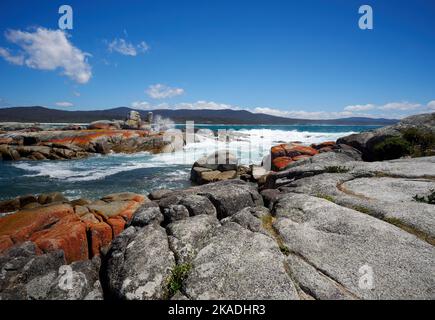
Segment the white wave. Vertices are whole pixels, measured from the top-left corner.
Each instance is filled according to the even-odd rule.
[[[13,164],[15,167],[26,171],[25,177],[48,177],[52,179],[74,182],[97,180],[123,172],[146,168],[167,168],[179,165],[184,165],[189,167],[198,159],[215,151],[225,149],[235,154],[242,164],[260,163],[264,155],[269,154],[271,146],[284,142],[299,141],[306,145],[330,140],[334,140],[354,132],[340,132],[336,133],[291,131],[268,129],[244,129],[234,132],[228,142],[223,142],[204,131],[195,136],[195,142],[187,144],[182,151],[171,153],[154,155],[144,152],[133,154],[115,154],[104,156],[98,156],[82,160],[64,161],[18,162]],[[189,170],[176,170],[164,173],[165,178],[173,180],[183,180],[187,178]]]

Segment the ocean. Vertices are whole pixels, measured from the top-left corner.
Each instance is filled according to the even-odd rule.
[[[21,195],[59,191],[71,199],[82,198],[96,199],[111,193],[124,192],[133,192],[146,194],[153,190],[164,188],[184,188],[191,185],[189,180],[191,165],[200,157],[221,149],[228,149],[236,155],[242,164],[260,164],[264,155],[268,154],[272,145],[285,142],[297,141],[307,144],[333,140],[350,134],[374,129],[378,126],[284,125],[275,126],[267,125],[195,125],[197,132],[193,141],[185,146],[183,150],[168,154],[151,154],[147,153],[99,155],[85,159],[64,161],[38,161],[0,162],[0,200],[12,198]],[[228,142],[211,136],[210,131],[215,131],[226,130],[232,134]],[[182,128],[180,124],[175,128]]]

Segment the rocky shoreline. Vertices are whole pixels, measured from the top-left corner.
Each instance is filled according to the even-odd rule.
[[[17,124],[2,124],[0,132],[0,161],[39,160],[68,160],[85,158],[97,154],[147,152],[157,153],[174,151],[176,146],[165,138],[163,131],[153,131],[151,123],[152,119],[152,114],[147,121],[142,121],[137,113],[132,112],[125,121],[96,121],[86,126],[70,125],[60,129],[43,129],[37,126],[24,128]]]
[[[156,190],[147,195],[127,193],[113,194],[94,201],[83,199],[70,201],[58,193],[21,197],[0,203],[0,269],[0,299],[125,299],[129,300],[168,299],[176,300],[219,299],[281,299],[285,300],[364,299],[435,299],[435,219],[433,202],[435,189],[435,156],[366,162],[358,158],[367,156],[371,147],[364,144],[350,146],[341,139],[335,143],[305,147],[289,143],[272,148],[270,157],[249,172],[241,172],[237,164],[231,163],[229,154],[225,153],[226,165],[210,168],[207,159],[200,160],[192,167],[193,180],[199,177],[204,180],[203,171],[212,177],[229,171],[228,178],[215,182],[213,178],[200,185],[181,190]],[[375,135],[381,137],[375,145],[389,140],[389,132],[397,128],[379,130]],[[435,115],[427,115],[425,124],[433,120]],[[363,140],[358,135],[344,141]],[[408,128],[398,130],[401,138],[404,133]],[[431,144],[422,151],[431,153]]]

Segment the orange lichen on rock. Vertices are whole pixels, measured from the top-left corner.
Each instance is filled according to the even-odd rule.
[[[86,233],[86,224],[80,221],[79,217],[75,216],[66,217],[50,229],[38,232],[32,235],[31,240],[44,252],[48,252],[60,249],[64,251],[66,261],[69,263],[77,261],[85,260],[89,258],[88,245]]]
[[[113,238],[113,234],[111,226],[104,222],[98,223],[91,223],[87,225],[88,229],[89,237],[88,241],[90,242],[89,249],[90,247],[91,253],[90,251],[91,256],[99,255],[101,251],[101,248],[105,247],[105,246],[109,245]]]
[[[319,153],[317,150],[311,147],[304,146],[298,145],[300,146],[295,146],[291,147],[291,150],[299,152],[302,156],[303,155],[313,156]]]
[[[115,237],[121,233],[124,229],[126,224],[126,221],[121,217],[115,217],[107,219],[107,223],[109,224],[111,228],[113,233],[113,237]]]
[[[280,171],[286,168],[289,164],[293,162],[293,159],[289,157],[277,157],[279,158],[275,158],[272,162],[273,168],[278,171]]]
[[[297,161],[305,159],[312,157],[308,155],[299,155],[291,158],[295,161]]]
[[[62,218],[70,215],[74,215],[74,211],[71,205],[67,204],[54,204],[56,205],[43,206],[31,209],[19,211],[19,212],[0,218],[0,236],[8,235],[14,243],[23,242],[29,239],[32,235],[34,233],[47,228],[61,220]]]

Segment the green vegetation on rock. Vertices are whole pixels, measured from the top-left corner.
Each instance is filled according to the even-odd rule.
[[[431,204],[435,204],[435,190],[430,190],[430,194],[427,196],[423,196],[415,195],[413,198],[415,201],[423,203]]]
[[[187,277],[188,272],[190,271],[192,267],[191,264],[186,263],[184,264],[176,265],[171,271],[171,275],[168,280],[167,287],[169,296],[171,296],[171,297],[177,293],[182,287],[182,283]]]
[[[350,170],[343,166],[328,166],[326,167],[325,168],[325,172],[328,173],[346,173]]]
[[[425,130],[416,128],[409,128],[402,131],[402,136],[393,136],[385,138],[384,140],[374,145],[373,152],[374,160],[380,161],[396,159],[404,156],[419,157],[435,155],[435,133],[429,130]]]
[[[380,161],[396,159],[410,154],[411,147],[410,143],[403,138],[398,136],[388,137],[384,140],[376,144],[373,148],[374,160]]]

